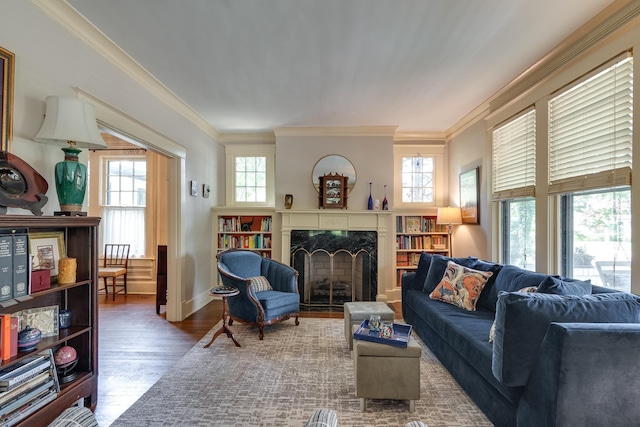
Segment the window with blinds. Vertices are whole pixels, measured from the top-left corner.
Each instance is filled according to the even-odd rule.
[[[632,57],[620,59],[552,98],[549,102],[549,193],[556,194],[619,186],[630,184],[631,176],[632,146],[632,95],[633,89],[632,72],[633,66]]]
[[[497,128],[493,132],[493,167],[492,182],[493,200],[500,200],[509,199],[517,197],[530,197],[535,195],[535,182],[536,176],[535,167],[536,155],[535,110],[531,110]]]

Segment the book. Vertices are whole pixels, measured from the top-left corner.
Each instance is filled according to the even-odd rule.
[[[25,369],[27,369],[37,364],[42,360],[47,357],[43,355],[34,355],[25,358],[0,370],[0,381],[8,378]]]
[[[55,399],[58,394],[57,390],[52,389],[45,392],[41,395],[33,399],[17,410],[5,417],[3,425],[10,427],[14,425]]]
[[[18,353],[18,340],[19,318],[12,316],[10,318],[10,355],[9,353],[10,358],[16,357]]]
[[[31,379],[12,389],[4,392],[0,392],[0,411],[5,406],[10,403],[16,400],[21,396],[27,393],[31,389],[49,380],[51,376],[51,371],[44,371]]]
[[[5,415],[10,413],[17,409],[18,409],[30,400],[38,397],[42,394],[48,391],[51,387],[55,385],[54,379],[51,376],[46,382],[40,385],[34,387],[19,398],[12,402],[5,405],[5,407],[0,410],[0,415],[4,416]]]
[[[18,298],[28,294],[28,290],[30,263],[30,258],[28,248],[28,237],[26,229],[16,229],[13,234],[13,265],[12,269],[13,273],[13,277],[12,298]]]
[[[7,360],[11,358],[11,314],[0,314],[0,359]]]
[[[32,362],[31,362],[12,371],[0,380],[0,391],[8,391],[35,377],[44,371],[50,369],[52,365],[52,361],[43,356]]]
[[[0,235],[0,302],[12,299],[13,279],[13,265],[12,261],[13,257],[13,236],[10,234],[6,234],[4,229]]]

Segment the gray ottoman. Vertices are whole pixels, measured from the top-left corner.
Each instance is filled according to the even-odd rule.
[[[349,350],[353,350],[353,339],[352,326],[361,324],[363,320],[368,319],[373,314],[380,315],[381,320],[386,321],[393,321],[396,313],[383,302],[346,302],[344,305],[344,326],[345,336]]]
[[[362,412],[366,410],[366,398],[377,399],[409,400],[409,409],[412,413],[415,408],[415,400],[420,399],[420,372],[421,348],[415,339],[411,337],[406,348],[398,347],[355,339],[353,356],[354,364],[355,394],[360,400]]]

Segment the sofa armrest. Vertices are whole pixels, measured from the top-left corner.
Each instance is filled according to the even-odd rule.
[[[519,404],[517,418],[519,427],[598,425],[615,426],[635,425],[640,418],[640,359],[637,352],[640,347],[640,324],[606,323],[551,323],[543,341],[537,361],[526,385]]]

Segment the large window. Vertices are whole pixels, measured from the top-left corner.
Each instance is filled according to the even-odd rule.
[[[104,162],[104,186],[101,229],[102,243],[127,243],[131,245],[130,256],[145,256],[145,219],[146,197],[146,179],[147,171],[145,158],[129,158],[107,158]]]
[[[617,59],[573,85],[562,90],[549,100],[549,193],[559,195],[561,200],[562,242],[562,271],[565,275],[588,279],[594,283],[609,287],[630,291],[631,225],[629,186],[631,182],[633,117],[633,67],[632,58]]]
[[[500,216],[502,226],[500,235],[502,251],[501,258],[502,262],[527,269],[536,270],[535,217],[535,186],[536,172],[535,167],[536,153],[535,110],[528,110],[496,128],[492,133],[493,145],[493,161],[492,187],[493,199],[500,202],[501,209]]]
[[[594,284],[630,292],[631,230],[631,215],[630,192],[628,188],[608,190],[569,194],[562,196],[561,201],[563,273],[567,276],[590,281]]]

